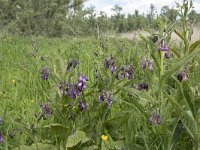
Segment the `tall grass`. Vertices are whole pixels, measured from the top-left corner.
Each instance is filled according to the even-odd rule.
[[[161,149],[165,150],[174,149],[180,149],[184,150],[191,149],[198,150],[200,147],[200,123],[199,119],[200,115],[200,94],[199,89],[200,57],[200,41],[192,41],[189,32],[189,28],[186,23],[186,15],[190,9],[186,0],[181,8],[182,16],[182,28],[180,29],[177,24],[168,24],[160,18],[158,18],[159,31],[156,34],[150,31],[150,36],[139,35],[142,40],[136,40],[132,41],[124,39],[103,37],[94,38],[58,39],[49,39],[41,37],[28,37],[4,36],[0,37],[0,141],[0,149],[28,150],[29,149],[37,150],[54,149],[90,150],[98,149],[105,150],[109,149],[114,150],[124,149],[131,150],[135,149],[140,150],[145,149],[149,150],[156,149]],[[174,33],[181,39],[181,44],[178,45],[172,41],[171,34]]]

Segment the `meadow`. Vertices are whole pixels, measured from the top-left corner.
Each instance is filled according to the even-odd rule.
[[[183,13],[179,22],[170,24],[159,17],[157,21],[160,30],[156,33],[149,30],[149,36],[144,36],[139,33],[139,39],[130,40],[121,38],[110,37],[101,35],[96,37],[58,38],[46,38],[46,37],[3,35],[0,38],[0,149],[6,150],[98,150],[200,150],[200,75],[200,46],[200,39],[192,40],[192,28],[187,23],[186,15],[188,11],[186,4],[181,9]],[[178,43],[173,40],[172,34],[176,34],[180,42]]]

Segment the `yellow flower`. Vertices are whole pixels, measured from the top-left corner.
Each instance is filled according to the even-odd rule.
[[[34,103],[34,100],[30,101],[33,103]]]
[[[104,135],[101,136],[102,141],[104,141],[104,142],[108,140],[108,136]]]
[[[13,79],[12,82],[14,85],[16,82],[16,80]]]

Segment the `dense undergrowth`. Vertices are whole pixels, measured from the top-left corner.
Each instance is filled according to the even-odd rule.
[[[44,150],[49,149],[89,150],[100,149],[105,150],[110,149],[117,150],[164,149],[162,150],[177,149],[185,150],[192,149],[199,150],[200,134],[200,95],[199,91],[200,73],[199,58],[200,54],[199,41],[192,43],[190,41],[192,31],[187,24],[187,14],[190,6],[185,2],[183,6],[180,6],[180,15],[182,28],[178,27],[179,23],[172,24],[168,24],[159,17],[157,22],[160,29],[158,34],[151,33],[152,36],[146,37],[141,36],[141,40],[133,41],[102,37],[97,38],[57,39],[50,39],[39,37],[24,37],[4,36],[0,37],[0,145],[0,150],[9,149],[20,150],[39,149]],[[182,43],[176,44],[169,39],[173,31],[182,39]]]

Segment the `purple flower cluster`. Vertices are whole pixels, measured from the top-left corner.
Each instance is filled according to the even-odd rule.
[[[161,123],[161,119],[160,115],[154,112],[152,113],[151,113],[148,119],[149,123],[156,125],[160,125]]]
[[[104,62],[104,66],[107,70],[109,68],[111,73],[114,73],[116,70],[115,61],[113,57],[109,57],[105,59]]]
[[[112,104],[113,100],[112,102],[112,97],[113,97],[111,92],[103,90],[98,97],[98,98],[101,104],[104,100],[105,101],[109,109],[110,107],[111,109]]]
[[[144,82],[141,82],[143,83],[139,83],[137,86],[137,89],[141,91],[149,90],[148,89],[148,84]]]
[[[141,68],[144,69],[148,67],[149,71],[153,71],[153,62],[150,60],[146,60],[142,59],[141,64]]]
[[[41,104],[40,107],[42,110],[43,115],[48,116],[50,116],[52,114],[52,110],[49,105],[49,103],[43,103],[45,104]]]
[[[159,50],[164,52],[164,57],[167,59],[171,58],[170,57],[169,47],[165,42],[164,40],[161,41],[161,45],[159,49]]]
[[[188,78],[188,74],[184,71],[180,71],[182,72],[177,73],[176,78],[177,76],[177,79],[181,82],[182,81],[186,81]]]
[[[159,48],[161,51],[168,51],[169,49],[170,48],[166,45],[164,45]]]
[[[42,68],[41,73],[41,78],[44,80],[48,80],[49,74],[49,69],[45,67],[46,68]]]
[[[72,98],[70,99],[76,99],[77,96],[80,96],[81,92],[86,88],[86,82],[88,81],[87,77],[83,76],[81,76],[77,79],[79,80],[74,84],[67,83],[66,81],[62,81],[60,85],[60,90],[62,94],[68,96]]]
[[[122,69],[121,67],[121,72],[118,72],[120,73],[116,75],[116,79],[118,80],[123,79],[126,77],[129,79],[127,80],[131,80],[133,78],[134,68],[132,65],[123,65]]]

